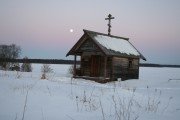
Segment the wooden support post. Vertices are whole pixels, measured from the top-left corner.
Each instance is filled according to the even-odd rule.
[[[76,77],[76,65],[77,53],[75,51],[74,56],[74,68],[73,77]]]
[[[110,76],[111,81],[114,81],[114,74],[113,76],[114,72],[114,57],[113,55],[111,62],[111,76],[110,74],[111,78]]]
[[[139,68],[140,64],[139,66],[140,62],[140,59],[138,59],[138,73],[136,74],[138,74],[136,79],[139,79]]]
[[[106,68],[107,64],[107,56],[105,56],[104,59],[104,79],[106,79],[107,75],[106,76],[107,72],[107,66]]]

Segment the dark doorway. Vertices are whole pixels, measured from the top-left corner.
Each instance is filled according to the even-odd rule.
[[[91,58],[91,65],[90,76],[93,77],[99,77],[100,73],[100,67],[101,61],[100,63],[101,59],[101,56],[97,55],[92,55]]]

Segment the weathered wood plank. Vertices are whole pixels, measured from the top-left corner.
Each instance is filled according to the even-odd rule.
[[[113,60],[112,70],[113,68],[112,72],[113,70],[112,77],[114,79],[120,78],[125,79],[137,79],[139,76],[139,59],[132,58],[128,59],[130,58],[124,58],[114,57]]]
[[[92,41],[92,40],[87,39],[81,46],[78,50],[79,51],[100,51],[97,47]]]

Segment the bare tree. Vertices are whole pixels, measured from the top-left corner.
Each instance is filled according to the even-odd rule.
[[[21,50],[20,46],[15,45],[17,44],[12,44],[10,45],[0,45],[0,58],[17,59],[15,58],[18,58],[20,56]]]
[[[11,50],[10,55],[12,59],[15,59],[19,57],[21,52],[21,50],[20,46],[18,46],[14,44],[11,44],[13,45],[9,45],[11,46]]]
[[[15,59],[19,57],[21,52],[21,50],[20,46],[15,45],[17,44],[12,44],[10,45],[0,45],[0,58],[7,59]],[[0,66],[1,66],[7,69],[8,65],[10,67],[11,66],[10,63],[6,62],[0,62]]]

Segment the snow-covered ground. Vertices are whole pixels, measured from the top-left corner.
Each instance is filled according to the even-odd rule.
[[[180,68],[160,68],[140,67],[140,80],[135,80],[119,81],[103,84],[97,83],[92,81],[80,79],[71,79],[71,75],[67,73],[70,65],[50,65],[54,72],[48,75],[48,80],[41,80],[41,64],[33,64],[33,72],[28,73],[24,72],[8,71],[0,71],[0,120],[137,120],[180,120]]]

